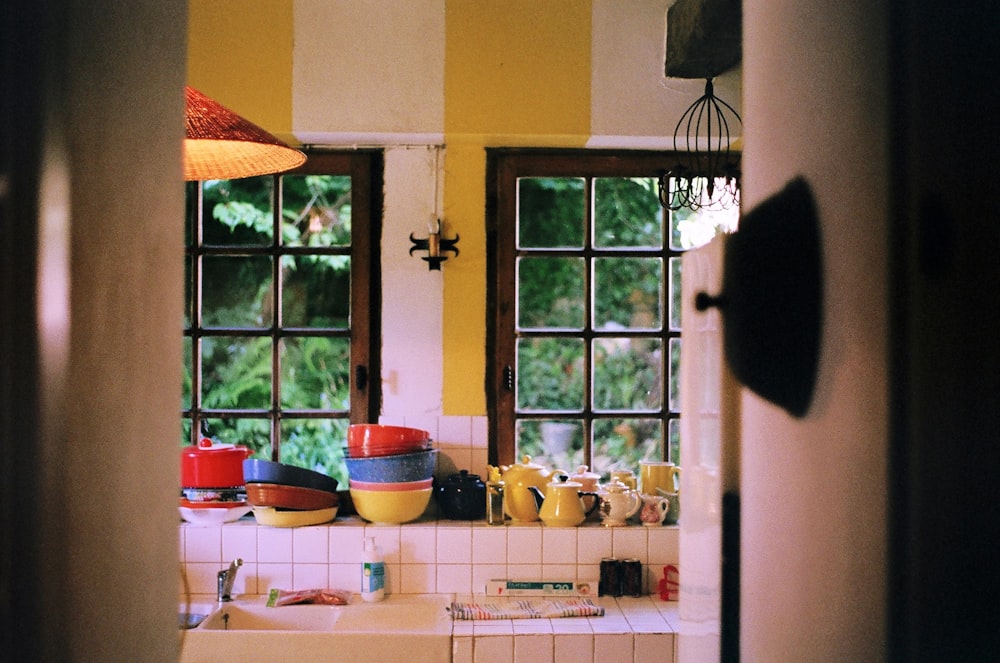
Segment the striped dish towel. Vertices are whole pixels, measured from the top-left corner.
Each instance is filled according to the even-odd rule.
[[[593,616],[604,616],[605,608],[594,604],[591,599],[569,599],[567,600],[548,600],[542,601],[512,600],[502,602],[478,603],[452,602],[448,609],[454,620],[481,620],[551,618]]]

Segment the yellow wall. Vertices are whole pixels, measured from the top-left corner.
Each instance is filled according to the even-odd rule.
[[[292,130],[292,78],[293,0],[190,0],[189,5],[188,60],[187,83],[287,142],[296,143]]]
[[[486,261],[484,212],[485,208],[485,147],[490,145],[583,146],[590,134],[590,2],[559,3],[558,11],[552,11],[556,3],[527,0],[499,3],[482,0],[447,0],[446,5],[445,94],[445,140],[448,147],[445,167],[444,218],[478,221],[462,224],[461,257],[445,270],[443,322],[443,359],[445,368],[442,397],[444,414],[484,414]]]

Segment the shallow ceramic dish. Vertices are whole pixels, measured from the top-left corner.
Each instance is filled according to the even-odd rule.
[[[186,521],[194,525],[209,526],[215,526],[238,520],[251,511],[251,506],[245,503],[237,506],[214,507],[201,505],[194,507],[182,505],[178,507],[181,517]]]
[[[351,488],[350,492],[354,507],[361,517],[376,524],[400,524],[415,520],[423,514],[429,503],[432,492],[432,488],[408,491],[372,491]]]
[[[282,484],[327,491],[332,493],[337,491],[338,483],[336,479],[322,473],[299,467],[261,459],[248,459],[243,461],[243,473],[247,483],[253,482]]]
[[[344,458],[350,479],[359,481],[385,483],[390,482],[407,482],[424,480],[432,478],[436,465],[438,449],[430,449],[415,453],[365,458]]]
[[[338,507],[315,510],[282,510],[271,507],[264,507],[252,506],[254,516],[258,523],[262,525],[278,527],[293,527],[323,524],[334,519],[337,513]]]
[[[386,492],[391,491],[401,491],[420,490],[432,487],[433,482],[433,478],[409,482],[384,482],[386,483],[360,481],[352,479],[349,482],[349,488],[356,489],[378,491]]]
[[[278,508],[300,510],[314,510],[325,509],[338,506],[338,497],[336,493],[307,488],[277,484],[253,482],[247,485],[247,501],[253,506],[273,507]]]

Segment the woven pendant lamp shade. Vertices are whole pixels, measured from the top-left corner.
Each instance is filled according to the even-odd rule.
[[[186,87],[186,139],[184,145],[184,179],[188,181],[243,178],[286,171],[304,163],[307,157],[300,151],[292,148],[266,131],[191,87]]]

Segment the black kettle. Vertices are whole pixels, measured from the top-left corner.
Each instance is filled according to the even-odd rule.
[[[456,520],[475,520],[484,518],[486,509],[486,487],[478,475],[471,474],[466,470],[462,470],[458,473],[452,475],[435,487],[434,494],[442,513],[446,518]]]

